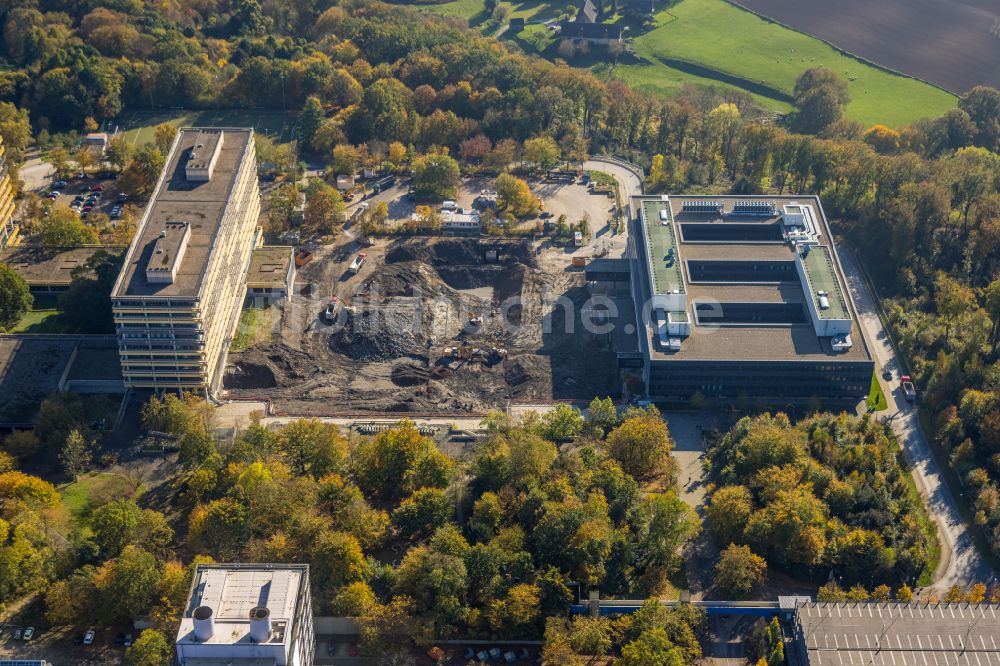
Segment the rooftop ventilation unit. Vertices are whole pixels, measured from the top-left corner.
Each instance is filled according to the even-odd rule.
[[[265,643],[270,639],[271,631],[270,611],[265,607],[259,606],[250,610],[249,616],[250,622],[249,636],[254,642],[261,643]]]
[[[193,628],[195,636],[200,642],[205,642],[211,639],[214,633],[214,627],[213,610],[207,606],[200,606],[192,612]]]
[[[720,201],[684,201],[682,205],[682,212],[694,214],[722,214],[723,210],[723,203]]]
[[[731,214],[740,216],[763,217],[772,217],[776,215],[776,208],[773,201],[755,200],[741,200],[734,203]]]
[[[850,335],[846,335],[830,337],[831,347],[835,352],[846,352],[854,345]]]

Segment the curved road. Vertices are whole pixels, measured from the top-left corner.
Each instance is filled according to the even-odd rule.
[[[977,549],[962,517],[955,499],[945,481],[919,422],[916,407],[905,400],[897,380],[903,371],[899,364],[875,307],[875,302],[861,273],[857,259],[851,250],[843,248],[838,254],[863,327],[880,375],[885,366],[891,370],[894,378],[890,386],[882,380],[884,392],[888,403],[887,418],[901,445],[906,459],[911,465],[918,490],[930,514],[937,523],[942,547],[941,561],[934,575],[935,582],[928,587],[942,592],[955,584],[965,587],[977,582],[990,583],[996,574]]]
[[[629,197],[635,194],[641,194],[643,190],[642,186],[642,182],[638,175],[615,160],[597,157],[594,157],[584,162],[583,167],[586,170],[593,170],[602,171],[616,178],[623,188],[622,196],[627,201]]]

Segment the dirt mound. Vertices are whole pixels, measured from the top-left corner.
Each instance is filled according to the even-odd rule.
[[[411,329],[412,319],[409,313],[388,309],[347,312],[345,325],[330,335],[328,344],[332,350],[355,360],[366,361],[382,361],[405,357],[422,358],[425,350]]]
[[[444,239],[434,243],[429,243],[424,239],[404,239],[386,252],[385,259],[386,264],[390,264],[416,261],[437,267],[463,265],[483,265],[488,250],[498,250],[501,264],[521,264],[534,268],[536,264],[532,249],[529,243],[521,241],[513,241],[481,242],[475,239],[463,238]]]
[[[277,380],[272,369],[268,366],[250,363],[237,363],[227,368],[223,380],[224,388],[248,390],[270,388],[274,388],[278,386]]]
[[[415,263],[408,262],[386,266],[367,281],[364,286],[365,292],[383,297],[411,297],[432,294],[440,290],[440,283],[434,273],[434,269]]]

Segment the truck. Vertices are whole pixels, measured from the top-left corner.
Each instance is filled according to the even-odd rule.
[[[354,258],[348,267],[348,271],[352,273],[357,273],[365,261],[366,259],[366,253],[358,253]]]
[[[582,232],[576,231],[574,234],[574,244],[577,248],[583,246],[584,242],[584,238]]]
[[[916,391],[910,375],[904,375],[900,377],[900,383],[905,397],[907,401],[912,403],[916,401]]]
[[[387,190],[394,186],[395,182],[395,177],[390,175],[379,179],[373,185],[373,192],[378,193]]]

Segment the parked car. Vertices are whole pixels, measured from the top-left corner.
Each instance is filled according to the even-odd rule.
[[[120,193],[117,198],[117,202],[120,203],[125,203],[128,199],[128,195],[124,193]]]
[[[104,188],[104,186],[100,184],[95,184],[90,188],[92,192],[102,192]]]
[[[32,626],[28,626],[30,627],[26,628],[23,634],[23,640],[28,641],[34,638],[35,634],[35,628]]]
[[[338,309],[339,309],[339,300],[335,295],[329,301],[323,313],[323,318],[324,322],[331,324],[335,322]]]
[[[123,645],[127,648],[133,645],[133,638],[132,634],[127,634],[125,637]]]
[[[353,642],[349,644],[347,651],[349,656],[354,657],[358,656],[359,651],[357,644]]]
[[[47,194],[47,198],[53,200],[57,199],[61,192],[57,191],[52,191]]]
[[[89,645],[93,644],[96,634],[95,630],[89,628],[84,635],[82,641],[84,645]]]
[[[68,184],[67,180],[60,179],[51,184],[53,188],[65,188]]]
[[[115,643],[118,647],[124,645],[125,639],[125,635],[122,631],[116,635]]]
[[[357,273],[365,261],[367,256],[366,253],[358,253],[352,261],[348,267],[348,271],[352,273]]]
[[[14,633],[13,638],[16,640],[20,640],[22,637],[22,633],[23,633],[21,628],[17,628]]]
[[[77,634],[73,637],[72,641],[74,645],[80,645],[84,644],[85,638],[83,634]]]

